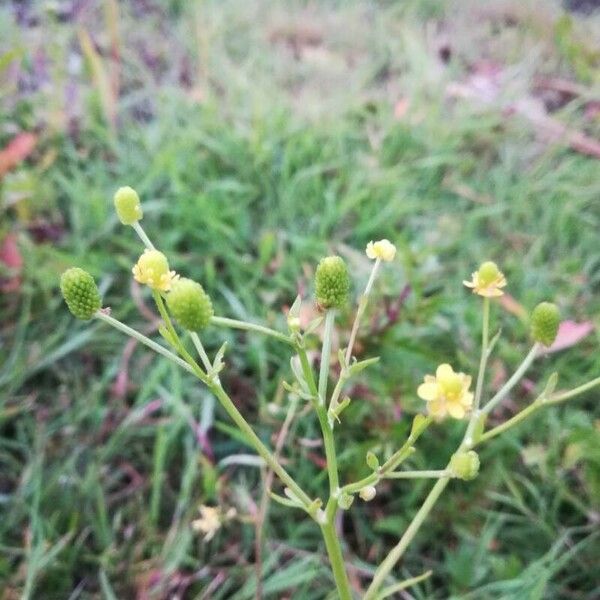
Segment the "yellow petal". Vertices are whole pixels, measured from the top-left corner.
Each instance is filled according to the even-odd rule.
[[[460,399],[460,402],[464,408],[469,408],[472,406],[474,397],[473,393],[469,392],[465,392],[467,393],[463,393]]]
[[[446,416],[446,407],[445,403],[441,400],[434,400],[427,403],[427,410],[430,415],[436,419],[440,419]]]
[[[457,419],[461,419],[465,416],[466,412],[462,405],[456,402],[447,403],[447,409],[449,413],[452,417]]]
[[[451,377],[454,375],[454,371],[450,365],[446,363],[441,364],[437,367],[436,374],[436,378],[441,379]]]
[[[424,400],[429,401],[434,400],[438,397],[439,393],[439,386],[435,383],[427,382],[420,385],[417,391],[417,395]]]

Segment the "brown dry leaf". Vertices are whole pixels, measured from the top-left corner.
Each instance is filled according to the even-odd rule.
[[[586,321],[579,323],[568,319],[560,324],[557,336],[553,344],[548,348],[544,349],[543,353],[553,353],[573,346],[587,336],[594,330],[594,324],[590,321]]]
[[[38,136],[29,132],[24,132],[16,135],[8,144],[5,148],[0,151],[0,179],[7,172],[12,169],[29,156],[37,144]]]

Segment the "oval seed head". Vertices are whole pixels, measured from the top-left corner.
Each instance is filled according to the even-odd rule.
[[[190,279],[182,278],[172,282],[171,290],[167,296],[166,300],[168,308],[173,316],[183,328],[189,331],[198,331],[207,326],[213,314],[213,307],[210,299],[200,284]]]
[[[65,271],[61,276],[60,285],[61,292],[70,312],[78,319],[87,320],[91,319],[96,311],[100,309],[102,305],[100,295],[96,284],[92,276],[87,272],[77,267],[73,267]]]
[[[473,480],[478,474],[480,465],[480,461],[477,453],[471,450],[471,451],[457,453],[452,456],[450,462],[450,469],[455,477],[465,480]]]
[[[535,341],[541,343],[545,346],[551,346],[555,340],[557,335],[560,322],[560,313],[558,308],[555,304],[547,302],[542,302],[536,306],[531,315],[531,335]]]
[[[122,224],[126,225],[130,225],[142,219],[143,213],[139,197],[136,191],[132,187],[126,186],[118,189],[114,196],[114,204],[118,217]]]
[[[340,308],[348,302],[350,285],[350,281],[348,271],[344,260],[338,256],[331,256],[321,259],[317,267],[315,277],[315,289],[317,302],[324,308]]]
[[[362,488],[359,493],[360,496],[363,501],[368,502],[372,500],[376,495],[376,488],[373,486],[367,486],[363,488]]]

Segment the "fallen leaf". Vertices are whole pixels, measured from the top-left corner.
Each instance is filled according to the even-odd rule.
[[[503,308],[508,312],[521,319],[525,319],[527,317],[528,313],[524,306],[517,301],[510,294],[506,293],[500,297],[500,303]]]
[[[38,137],[32,133],[25,132],[15,135],[5,148],[0,151],[0,179],[6,173],[12,169],[29,156],[35,147]]]
[[[560,324],[556,339],[550,347],[543,350],[543,353],[553,353],[574,346],[594,330],[593,322],[587,321],[580,323],[568,320]]]

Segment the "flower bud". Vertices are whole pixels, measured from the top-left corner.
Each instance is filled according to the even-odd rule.
[[[363,488],[362,488],[359,493],[360,496],[363,501],[368,502],[372,500],[376,495],[376,488],[373,486],[367,486]]]
[[[73,267],[65,271],[61,276],[60,285],[62,295],[71,313],[78,319],[87,320],[91,319],[96,311],[100,309],[102,305],[100,295],[96,284],[92,276],[87,272],[77,267]]]
[[[480,461],[477,453],[473,450],[465,452],[458,452],[451,457],[450,464],[450,470],[455,477],[465,480],[472,480],[477,476],[479,471]]]
[[[551,346],[556,338],[560,321],[560,315],[558,307],[555,304],[547,302],[542,302],[536,306],[531,315],[531,335],[535,341],[541,343],[545,346]]]
[[[343,259],[338,256],[331,256],[321,259],[317,267],[315,277],[315,289],[317,302],[324,308],[339,308],[348,302],[350,283],[347,267]]]
[[[213,307],[210,299],[200,284],[190,279],[182,278],[172,282],[171,290],[166,298],[167,305],[172,315],[184,329],[191,331],[198,331],[207,326],[213,314]]]
[[[143,215],[139,197],[137,193],[133,188],[126,186],[118,189],[114,196],[114,204],[118,217],[122,224],[126,225],[130,225],[142,219]]]
[[[155,290],[164,291],[169,291],[171,287],[172,282],[178,278],[174,271],[170,271],[168,262],[166,256],[160,251],[146,249],[132,270],[135,280],[150,287]]]

